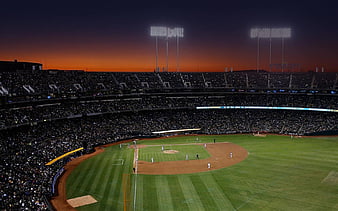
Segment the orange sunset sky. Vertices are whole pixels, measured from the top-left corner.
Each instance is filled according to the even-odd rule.
[[[226,67],[236,70],[256,69],[257,53],[257,41],[249,37],[250,27],[292,27],[292,37],[285,40],[285,64],[298,64],[300,68],[286,71],[306,71],[324,67],[326,71],[338,71],[338,29],[327,27],[334,25],[338,19],[337,14],[332,7],[325,8],[327,12],[317,16],[312,15],[317,9],[317,5],[307,8],[302,5],[298,5],[305,10],[290,10],[288,4],[283,7],[274,7],[266,8],[250,5],[246,7],[232,3],[226,6],[233,9],[225,11],[216,7],[207,7],[193,8],[189,7],[175,8],[117,8],[110,4],[97,6],[84,3],[80,5],[69,3],[67,7],[60,5],[36,4],[21,5],[12,10],[5,11],[0,16],[2,28],[0,35],[0,60],[12,60],[38,62],[43,64],[44,69],[79,69],[89,71],[155,71],[155,39],[150,36],[150,26],[184,27],[184,38],[180,39],[180,71],[224,71]],[[269,40],[260,40],[260,69],[269,70]],[[281,39],[273,39],[272,44],[272,64],[278,64],[282,63]],[[172,38],[169,45],[169,71],[176,71],[176,41]],[[159,67],[166,67],[165,42],[162,38],[159,42]],[[32,13],[26,14],[27,6]]]

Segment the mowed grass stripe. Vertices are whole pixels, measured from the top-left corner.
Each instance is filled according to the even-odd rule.
[[[112,159],[103,159],[98,165],[97,167],[96,165],[97,171],[96,178],[94,178],[91,181],[89,188],[89,190],[93,190],[96,192],[102,185],[103,184],[107,184],[107,180],[109,179],[108,172],[111,172],[113,169],[112,160],[113,159],[117,156],[116,154],[112,156]]]
[[[234,210],[233,204],[232,203],[229,199],[224,193],[219,185],[211,174],[207,174],[209,175],[200,175],[201,180],[205,185],[208,189],[208,191],[210,194],[215,203],[219,209],[220,210]]]
[[[111,171],[109,178],[111,179],[106,184],[105,183],[106,187],[102,187],[102,190],[104,190],[103,194],[105,198],[105,199],[101,201],[101,205],[99,210],[108,210],[113,208],[117,210],[119,210],[116,208],[120,205],[123,206],[123,202],[119,202],[119,196],[121,195],[121,191],[120,190],[122,186],[122,176],[121,172],[122,170],[122,166],[121,168],[120,166]]]
[[[129,174],[131,169],[130,168],[130,163],[132,162],[133,150],[131,149],[129,150],[124,150],[123,157],[125,160],[123,165],[118,165],[119,169],[116,173],[120,173],[120,175],[117,175],[117,178],[110,178],[114,181],[112,182],[118,181],[117,183],[113,183],[112,189],[105,194],[105,196],[106,200],[103,202],[107,204],[106,210],[108,210],[111,205],[109,206],[111,200],[116,203],[114,203],[113,207],[116,207],[116,210],[123,210],[124,208],[124,191],[128,191],[123,189],[123,174]],[[131,198],[127,198],[127,203],[130,203]],[[129,181],[129,184],[131,184],[131,181]],[[129,185],[127,188],[131,188]]]
[[[279,183],[278,179],[283,179],[283,175],[280,175],[280,177],[271,177],[271,175],[267,174],[267,177],[261,177],[258,175],[251,176],[249,173],[246,177],[245,175],[239,176],[232,172],[234,171],[229,171],[224,173],[224,176],[220,176],[219,174],[214,174],[215,180],[219,185],[219,187],[223,189],[224,194],[226,194],[233,205],[237,208],[245,202],[250,201],[251,196],[266,191],[270,191],[271,189],[275,190],[276,183]]]
[[[179,183],[181,186],[184,197],[187,204],[189,208],[189,210],[193,211],[200,210],[205,210],[204,206],[197,191],[196,190],[190,178],[190,176],[184,175],[180,175],[178,178]]]
[[[295,170],[298,168],[301,170],[307,171],[307,170],[311,171],[313,169],[330,169],[335,168],[335,164],[328,164],[324,159],[321,163],[319,162],[313,161],[305,159],[304,160],[300,159],[292,158],[283,158],[275,156],[276,157],[264,156],[257,156],[252,158],[251,162],[252,161],[248,167],[251,168],[261,168],[268,169],[277,170],[277,168],[283,169],[288,168]]]
[[[88,180],[86,182],[86,178],[87,179],[95,174],[96,174],[96,167],[104,158],[104,156],[99,156],[102,154],[98,155],[98,156],[85,161],[75,169],[78,169],[78,167],[80,171],[79,171],[74,174],[74,171],[70,176],[74,178],[72,181],[74,181],[74,184],[72,184],[73,189],[69,189],[69,197],[73,198],[76,197],[81,196],[87,192],[85,188],[87,184]],[[85,170],[87,171],[83,171],[83,168],[87,169]]]
[[[316,206],[324,201],[317,196],[320,195],[326,195],[326,199],[330,202],[330,198],[334,197],[334,194],[325,194],[325,190],[319,191],[318,192],[317,187],[315,191],[311,190],[314,188],[309,182],[305,182],[304,186],[297,181],[290,181],[290,176],[284,173],[284,179],[283,176],[279,177],[267,178],[261,177],[257,174],[258,180],[253,180],[248,178],[252,183],[251,185],[239,184],[238,185],[239,181],[243,181],[244,177],[242,178],[235,177],[228,188],[228,193],[236,193],[236,191],[240,190],[242,191],[251,189],[248,201],[252,201],[256,195],[260,194],[266,198],[271,197],[276,201],[283,201],[292,198],[298,199],[300,203],[306,203],[308,202],[313,204],[313,206]],[[234,194],[233,199],[241,200],[240,194]],[[304,180],[300,174],[298,180]],[[311,194],[305,192],[314,192]],[[298,184],[296,188],[294,184]],[[254,201],[250,203],[255,203]]]
[[[167,178],[169,177],[163,176],[158,176],[156,177],[155,177],[157,193],[158,202],[159,210],[168,211],[172,210],[173,211],[175,210],[173,206],[173,204],[170,190]]]
[[[93,182],[93,190],[96,192],[100,192],[102,191],[102,187],[106,187],[108,185],[112,185],[114,182],[114,178],[110,177],[112,175],[109,173],[113,172],[115,178],[115,174],[119,174],[119,172],[121,168],[121,166],[115,165],[111,165],[113,164],[109,161],[107,161],[107,165],[103,167],[104,171],[102,173],[101,171],[101,176],[97,181]]]
[[[304,154],[296,154],[296,153],[291,155],[289,154],[282,154],[278,155],[268,154],[264,153],[256,156],[259,157],[271,160],[278,158],[278,160],[290,160],[306,162],[321,165],[323,164],[323,161],[325,161],[324,165],[325,164],[334,165],[336,164],[338,157],[338,156],[331,156],[317,155],[313,153],[312,155],[310,154],[302,155]]]
[[[290,201],[288,202],[294,201],[295,205],[297,203],[304,207],[307,205],[309,205],[313,207],[317,207],[317,209],[321,207],[324,208],[332,208],[332,205],[325,203],[323,203],[322,199],[318,198],[318,194],[309,194],[305,192],[307,191],[302,191],[302,193],[298,193],[296,189],[292,192],[280,191],[269,191],[268,189],[268,191],[261,193],[261,197],[265,199],[268,199],[270,202],[275,201],[277,205],[279,202],[279,206],[280,208],[281,204],[287,204],[286,201]],[[279,208],[278,207],[274,207],[277,208]]]
[[[224,206],[218,206],[221,204],[217,204],[213,194],[212,195],[211,189],[212,191],[215,187],[208,183],[203,180],[206,178],[201,179],[201,177],[197,175],[194,175],[190,177],[193,184],[197,193],[201,196],[200,199],[202,202],[206,210],[222,210],[222,207]]]
[[[102,164],[105,164],[105,156],[103,154],[99,154],[97,158],[96,157],[96,162],[92,164],[90,169],[88,173],[82,175],[81,173],[82,180],[81,178],[82,182],[80,185],[83,187],[89,187],[89,186],[92,182],[98,175],[98,171],[102,166]]]
[[[251,188],[258,188],[262,190],[266,187],[269,188],[275,188],[273,187],[280,188],[288,188],[291,183],[292,185],[295,181],[296,182],[298,187],[300,187],[301,185],[305,186],[302,188],[305,188],[309,186],[309,185],[313,183],[313,181],[307,181],[312,178],[305,179],[301,172],[298,174],[294,174],[293,172],[287,173],[287,171],[285,171],[282,175],[278,172],[272,171],[268,173],[264,174],[265,170],[259,169],[263,172],[259,174],[249,175],[237,175],[239,174],[233,175],[229,175],[229,179],[231,180],[231,184],[229,186],[230,188],[233,184],[235,189],[245,189],[248,185],[240,181],[250,181],[250,184],[255,186]],[[317,183],[320,183],[319,179]]]
[[[313,158],[319,161],[324,161],[322,160],[330,161],[334,162],[335,161],[338,159],[338,154],[333,154],[329,152],[326,152],[330,154],[324,154],[316,155],[314,156],[312,152],[312,154],[308,153],[304,153],[298,154],[295,153],[296,156],[303,156],[309,158]],[[338,146],[337,147],[338,149]]]
[[[109,162],[112,167],[111,169],[107,169],[104,173],[106,176],[107,180],[103,181],[102,180],[100,184],[96,189],[98,194],[102,196],[102,198],[99,202],[100,205],[98,210],[118,210],[120,206],[123,210],[123,201],[121,202],[119,201],[122,190],[122,184],[123,170],[124,166],[122,165],[112,165],[112,160],[108,159],[110,160]],[[125,157],[127,152],[125,151],[120,151],[122,152],[118,153],[119,157],[115,157],[115,159],[122,157]],[[111,156],[111,153],[107,153],[106,156]]]
[[[94,191],[99,186],[103,186],[101,185],[106,183],[101,179],[109,172],[109,168],[111,165],[111,159],[109,159],[110,155],[111,154],[109,149],[106,149],[100,156],[99,162],[94,166],[93,167],[93,174],[87,175],[83,181],[83,185],[82,185],[86,191],[87,190]]]
[[[148,190],[144,192],[143,193],[143,210],[157,210],[159,209],[158,202],[157,193],[157,189],[155,179],[157,177],[151,176],[144,176],[143,186],[143,190]]]
[[[91,186],[90,193],[94,198],[98,200],[98,203],[77,208],[77,209],[82,210],[110,210],[118,203],[107,203],[106,201],[107,199],[111,199],[111,193],[109,192],[115,184],[109,183],[109,179],[118,178],[120,175],[120,170],[123,166],[115,166],[114,170],[111,168],[106,168],[106,166],[110,166],[111,164],[111,159],[106,158],[111,156],[108,149],[107,151],[103,152],[99,158],[100,163],[92,167],[97,171],[103,169],[105,171],[101,172],[101,176],[103,175],[108,178],[106,182],[101,181],[97,178],[95,179],[99,180],[99,182],[97,186],[92,186],[93,181],[91,180],[87,180],[87,182],[86,186]]]
[[[316,177],[321,178],[321,173],[323,177],[326,173],[328,169],[322,169],[314,167],[302,165],[303,164],[282,164],[278,165],[261,167],[260,165],[256,165],[249,167],[248,166],[248,170],[256,171],[255,173],[259,174],[260,175],[265,171],[272,171],[268,173],[265,174],[268,175],[273,174],[273,173],[277,174],[278,172],[285,176],[291,176],[295,175],[302,174],[305,179],[308,175],[308,177],[313,178],[315,179]],[[253,168],[257,166],[257,169]],[[265,177],[264,173],[262,176]],[[258,172],[258,170],[263,172]],[[317,175],[312,175],[315,173]],[[262,165],[264,165],[263,162]]]
[[[317,171],[324,171],[337,168],[336,167],[336,163],[332,163],[332,164],[329,163],[324,160],[321,162],[309,159],[300,159],[273,157],[275,158],[267,157],[259,157],[261,158],[257,158],[256,162],[251,166],[261,166],[266,169],[270,167],[274,169],[279,168],[284,169],[288,169],[294,171],[302,171],[302,173]]]
[[[255,191],[260,190],[258,189],[262,186],[254,183],[249,183],[242,179],[237,177],[237,176],[232,174],[232,171],[222,172],[222,175],[218,172],[215,173],[213,172],[209,181],[207,176],[205,180],[209,183],[214,184],[213,186],[218,188],[215,190],[218,191],[218,195],[219,197],[223,197],[222,202],[224,200],[229,208],[225,209],[226,210],[235,210],[239,205],[248,200],[248,195],[250,195]],[[230,207],[231,204],[231,209]]]
[[[143,195],[144,191],[143,186],[143,176],[141,175],[132,175],[133,180],[132,187],[132,206],[134,210],[138,211],[143,210]],[[136,197],[134,196],[135,186],[135,182],[136,184]],[[135,199],[135,203],[134,201]],[[135,208],[134,206],[135,204]]]
[[[109,172],[104,172],[111,181],[107,181],[106,183],[100,183],[100,186],[96,189],[98,190],[97,194],[101,196],[101,200],[99,202],[99,209],[97,210],[102,210],[110,208],[116,208],[118,203],[118,197],[120,193],[119,189],[122,184],[122,176],[121,172],[122,166],[116,166],[114,169]]]
[[[183,193],[182,188],[179,182],[178,177],[182,176],[180,175],[174,175],[170,176],[167,176],[168,180],[168,183],[172,200],[174,209],[176,211],[185,211],[189,209],[188,205]]]
[[[120,187],[122,184],[123,170],[123,166],[121,165],[110,165],[113,167],[110,171],[105,173],[109,175],[107,178],[108,179],[104,181],[101,186],[103,186],[102,189],[106,191],[103,193],[106,199],[102,201],[102,204],[108,205],[105,208],[113,207],[115,208],[122,202],[119,202],[120,191]],[[119,155],[120,156],[114,159],[121,159],[121,157],[125,157],[126,156],[126,152],[124,151],[119,152],[121,153],[115,153]]]
[[[198,175],[194,175],[190,177],[192,183],[198,195],[200,195],[200,199],[204,206],[205,210],[218,210],[218,208],[208,190],[211,187],[209,186],[208,185],[208,189],[205,184]]]
[[[89,171],[90,167],[92,162],[95,162],[95,159],[90,159],[85,163],[86,162],[81,163],[78,167],[74,169],[70,176],[68,177],[66,182],[67,186],[67,199],[73,198],[77,196],[79,194],[81,194],[79,190],[76,187],[81,183],[80,176],[82,174],[84,174]]]
[[[120,187],[120,194],[118,198],[117,210],[123,210],[124,208],[124,200],[127,200],[127,203],[130,203],[131,199],[131,181],[131,177],[129,176],[128,186],[125,188],[128,188],[128,190],[124,190],[124,189],[123,185],[121,186]],[[123,166],[122,167],[122,172],[120,172],[122,175],[123,177],[123,174],[130,174],[132,170],[131,166],[132,162],[132,159],[134,155],[133,153],[133,149],[128,149],[130,150],[125,151],[125,161]],[[127,199],[124,199],[124,191],[126,191],[129,193],[130,193],[130,195],[127,195]],[[120,183],[123,183],[123,179],[122,180],[121,178]]]
[[[304,161],[312,162],[316,163],[323,164],[323,161],[325,161],[325,164],[330,164],[334,165],[338,162],[337,161],[338,156],[337,156],[332,159],[330,159],[326,156],[322,156],[314,154],[312,156],[310,155],[306,156],[294,154],[294,155],[289,156],[287,155],[283,155],[279,157],[287,159],[289,157],[291,159]]]
[[[306,198],[302,199],[291,197],[293,196],[287,197],[280,197],[276,195],[271,195],[271,193],[267,191],[264,192],[255,194],[254,194],[247,203],[245,203],[238,208],[243,208],[248,205],[255,205],[253,206],[259,209],[278,210],[309,210],[309,208],[311,208],[310,210],[327,210],[333,208],[333,207],[327,205],[319,202],[320,203],[313,202],[312,199],[308,199]]]

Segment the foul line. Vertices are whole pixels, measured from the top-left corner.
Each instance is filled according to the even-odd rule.
[[[137,174],[138,170],[138,149],[135,149],[134,154],[133,167],[135,168],[135,172],[133,173]]]
[[[135,175],[134,188],[134,192],[133,207],[134,211],[136,210],[136,202],[137,186],[137,180],[138,164],[137,166],[138,162],[138,149],[136,148],[134,152],[134,165],[133,165],[135,168]]]

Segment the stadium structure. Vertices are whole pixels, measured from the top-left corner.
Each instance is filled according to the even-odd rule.
[[[94,147],[111,143],[116,143],[128,139],[163,136],[168,134],[154,134],[153,131],[179,130],[186,128],[201,128],[197,131],[185,131],[184,134],[237,134],[268,133],[297,136],[338,135],[338,72],[295,72],[238,71],[230,72],[94,72],[47,70],[34,71],[28,70],[19,72],[15,71],[0,71],[0,104],[1,156],[1,197],[0,206],[1,210],[41,210],[54,209],[49,200],[59,193],[56,188],[58,177],[63,174],[63,166],[73,158],[92,152]],[[65,153],[81,148],[83,149],[61,159],[50,165],[45,164]]]

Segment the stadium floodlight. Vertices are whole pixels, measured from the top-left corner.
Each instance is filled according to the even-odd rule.
[[[164,37],[168,38],[177,37],[184,37],[184,29],[179,27],[174,28],[170,28],[161,26],[152,26],[150,29],[150,35],[153,37]]]
[[[151,37],[155,37],[156,53],[156,64],[155,71],[157,72],[159,71],[158,62],[158,37],[166,37],[167,35],[167,27],[161,26],[151,26],[150,29],[150,35]]]
[[[170,37],[175,37],[179,38],[180,37],[184,37],[184,29],[182,28],[172,28],[174,29],[168,28],[168,31],[167,36]]]
[[[287,38],[291,38],[291,28],[284,27],[286,28],[252,28],[250,31],[250,37],[253,38],[257,38],[257,72],[259,69],[259,43],[260,39],[265,38],[269,39],[270,41],[270,48],[269,67],[271,71],[271,61],[272,47],[271,43],[273,38],[278,38],[282,40],[282,65],[281,63],[282,73],[284,69],[284,39]]]
[[[150,29],[150,35],[153,37],[166,37],[167,35],[167,27],[159,26],[152,26]]]
[[[252,28],[250,32],[250,37],[253,38],[290,38],[291,36],[291,28]]]
[[[157,72],[159,71],[158,62],[158,37],[162,37],[166,39],[166,71],[168,71],[168,67],[169,47],[169,38],[176,38],[177,40],[177,50],[176,54],[177,66],[177,71],[179,71],[179,38],[183,38],[184,36],[184,28],[179,27],[171,28],[163,26],[151,26],[150,29],[150,35],[151,37],[155,37],[156,43],[156,67],[155,71]]]

